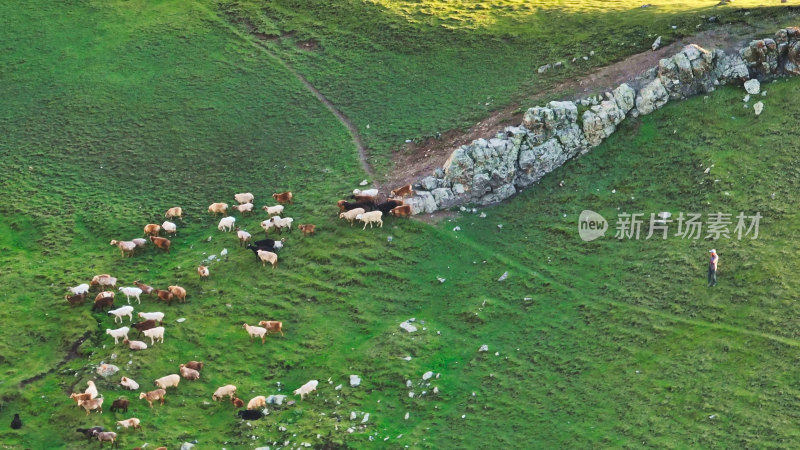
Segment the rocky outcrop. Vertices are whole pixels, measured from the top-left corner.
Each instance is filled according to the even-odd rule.
[[[626,117],[650,114],[671,101],[711,92],[719,85],[744,83],[749,80],[763,80],[779,76],[800,74],[800,28],[786,28],[778,31],[773,38],[752,41],[745,47],[732,53],[717,49],[710,51],[696,45],[687,45],[674,55],[660,60],[658,65],[636,78],[600,96],[577,101],[553,101],[527,110],[519,127],[508,127],[494,137],[476,140],[455,150],[442,167],[416,184],[416,196],[406,200],[414,214],[428,213],[470,203],[486,205],[501,201],[528,187],[570,159],[588,152],[616,131],[617,127]]]

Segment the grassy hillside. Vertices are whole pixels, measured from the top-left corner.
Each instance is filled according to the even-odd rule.
[[[0,5],[0,32],[6,49],[0,67],[0,154],[4,199],[0,218],[0,442],[11,448],[87,448],[76,429],[136,416],[144,423],[142,432],[120,431],[121,447],[169,445],[197,439],[199,448],[250,448],[258,446],[408,446],[417,448],[641,446],[790,446],[796,441],[797,355],[793,238],[797,233],[798,104],[799,80],[768,84],[765,113],[757,120],[741,104],[742,90],[732,88],[668,107],[638,121],[629,121],[605,144],[546,178],[542,184],[500,206],[447,219],[436,225],[388,219],[383,228],[363,231],[337,221],[333,203],[364,177],[346,129],[280,64],[232,30],[211,5],[201,3],[114,1]],[[612,219],[616,211],[759,212],[764,216],[758,240],[704,242],[678,239],[580,242],[576,228],[577,214],[588,207]],[[63,299],[66,288],[108,272],[129,286],[136,278],[161,288],[178,283],[189,290],[188,303],[168,306],[146,297],[136,311],[166,311],[166,341],[136,354],[104,335],[114,321],[86,305],[70,308]],[[286,215],[319,226],[317,237],[289,236],[277,269],[264,268],[204,211],[211,201],[232,201],[233,192],[252,191],[259,207],[284,188],[297,194]],[[207,363],[200,380],[169,391],[166,405],[150,408],[118,385],[120,374],[103,380],[92,372],[101,361],[115,364],[145,389],[189,358]],[[248,424],[237,419],[232,405],[210,402],[213,390],[233,382],[242,398],[290,392],[312,378],[320,381],[318,392],[292,406],[270,407],[270,416]],[[163,211],[176,204],[187,211],[169,255],[150,248],[127,260],[108,241],[138,237],[144,224],[163,221]],[[106,412],[86,417],[66,396],[94,378],[106,401]],[[251,344],[241,325],[267,319],[283,320],[286,336]],[[721,251],[720,286],[705,288],[705,257],[710,246]],[[200,283],[194,268],[225,247],[229,256],[211,264],[211,280]],[[125,394],[133,403],[128,414],[108,412],[112,400]],[[236,221],[257,236],[263,212]],[[26,425],[18,432],[6,427],[17,411]],[[72,344],[88,333],[75,358],[64,360]],[[414,317],[418,332],[406,334],[397,325]],[[351,373],[364,379],[359,387],[348,386]],[[427,370],[441,375],[423,383]]]
[[[584,0],[575,2],[508,0],[504,1],[290,0],[220,0],[221,8],[244,30],[252,32],[303,75],[355,122],[381,175],[390,172],[389,155],[408,139],[420,141],[455,128],[469,128],[491,112],[560,82],[577,78],[596,68],[649,49],[656,37],[661,35],[663,45],[679,37],[734,24],[768,24],[768,31],[790,19],[791,9],[754,0],[740,0],[725,6],[715,6],[719,1],[695,0],[671,0],[644,2],[637,0],[605,1]],[[541,65],[563,61],[564,67],[540,74],[536,71]]]

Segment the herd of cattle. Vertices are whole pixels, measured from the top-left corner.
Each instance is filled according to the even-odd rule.
[[[128,304],[113,310],[117,279],[109,274],[99,274],[90,281],[68,289],[72,293],[64,297],[72,307],[83,303],[93,288],[100,289],[94,300],[92,311],[103,311],[108,308],[108,312],[121,326],[126,316],[133,327],[141,336],[150,338],[150,346],[164,342],[164,312],[139,312],[137,316],[141,321],[133,323],[134,307],[130,305],[133,298],[141,306],[141,294],[149,295],[170,305],[173,300],[186,302],[187,290],[181,286],[171,285],[164,289],[156,289],[136,279],[133,286],[118,287],[118,291],[125,295]],[[414,194],[412,186],[408,185],[391,191],[389,198],[379,202],[378,189],[354,190],[350,201],[340,200],[337,204],[340,211],[339,217],[349,222],[362,221],[366,230],[366,224],[383,226],[382,217],[387,214],[402,217],[411,216],[411,207],[404,204],[403,197]],[[197,360],[178,365],[178,374],[170,374],[153,381],[157,389],[140,393],[139,398],[146,401],[152,409],[154,400],[163,405],[168,388],[177,388],[181,379],[198,380],[204,364]],[[251,233],[236,228],[239,245],[251,250],[264,266],[268,261],[275,269],[278,259],[277,252],[287,240],[264,239],[253,242]],[[182,207],[172,207],[164,214],[168,220],[161,224],[149,224],[144,227],[144,234],[155,247],[169,252],[172,244],[169,239],[159,236],[161,231],[174,236],[177,232],[177,225],[169,220],[183,219]],[[262,222],[261,226],[267,234],[274,227],[279,234],[285,229],[291,230],[293,218],[280,216],[287,204],[293,204],[292,192],[272,194],[278,205],[262,207],[270,217]],[[71,394],[70,398],[89,415],[93,410],[102,413],[103,400],[91,379],[85,392]],[[267,334],[278,333],[284,336],[282,321],[264,320],[259,322],[259,326],[242,325],[252,340],[260,338],[263,346]],[[132,351],[147,350],[147,342],[129,339],[130,327],[123,326],[116,329],[107,329],[105,333],[114,338],[115,346],[121,341]],[[256,396],[247,403],[247,408],[238,412],[238,417],[249,420],[260,419],[267,402],[265,396]],[[105,430],[102,426],[76,429],[90,440],[116,444],[117,433]],[[129,241],[112,240],[110,244],[119,248],[124,257],[131,257],[137,249],[145,247],[148,240],[137,238]],[[235,407],[244,407],[244,401],[236,397],[236,385],[226,385],[217,389],[211,397],[216,401],[228,397]],[[252,212],[254,196],[248,192],[234,195],[238,204],[230,208],[244,214]],[[318,380],[311,380],[293,392],[303,398],[317,388]],[[134,417],[115,422],[119,427],[141,429],[141,420]],[[112,403],[111,410],[127,413],[129,401],[123,396]],[[229,216],[221,219],[218,226],[219,231],[232,231],[236,218]],[[139,383],[123,375],[119,383],[123,388],[135,391],[139,389]],[[224,203],[213,203],[207,210],[213,214],[226,214],[229,206]],[[297,227],[306,235],[313,235],[317,227],[312,224],[301,224]],[[209,267],[201,265],[196,270],[202,281],[210,276]]]

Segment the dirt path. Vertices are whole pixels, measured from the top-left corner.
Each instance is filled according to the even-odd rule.
[[[367,150],[365,146],[358,130],[354,123],[302,75],[275,54],[269,49],[259,45],[258,47],[278,61],[300,81],[320,102],[324,104],[331,113],[348,129],[354,144],[358,150],[360,164],[362,168],[375,183],[376,176],[373,168],[368,160]]]
[[[491,137],[508,126],[520,125],[524,113],[520,110],[521,105],[564,92],[563,100],[572,100],[607,91],[642,74],[652,67],[657,65],[659,60],[676,53],[686,44],[695,44],[708,49],[720,48],[729,50],[749,41],[758,34],[759,29],[748,25],[738,25],[719,28],[680,39],[655,51],[647,51],[633,55],[616,63],[596,69],[581,78],[567,80],[535,94],[521,101],[517,101],[485,118],[466,131],[458,130],[451,130],[441,134],[439,138],[430,138],[420,144],[410,143],[405,145],[393,155],[393,170],[389,184],[394,185],[412,183],[432,173],[436,168],[440,168],[455,149],[476,139]]]

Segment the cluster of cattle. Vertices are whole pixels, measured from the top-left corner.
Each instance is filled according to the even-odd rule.
[[[151,345],[164,341],[164,312],[138,312],[141,322],[132,323],[134,309],[130,299],[136,300],[141,306],[141,294],[149,295],[170,305],[174,299],[185,303],[187,295],[186,289],[174,284],[165,289],[156,289],[138,280],[132,286],[118,288],[126,297],[128,304],[114,310],[115,289],[118,279],[108,274],[94,276],[91,281],[69,289],[72,295],[64,296],[68,303],[73,306],[82,304],[93,287],[101,289],[95,298],[91,311],[108,311],[121,325],[127,315],[132,327],[145,337],[150,337]],[[382,227],[382,215],[387,214],[405,218],[411,215],[410,206],[404,205],[403,198],[414,193],[409,185],[392,191],[389,199],[379,203],[377,189],[353,191],[352,202],[339,200],[340,218],[351,221],[360,220],[366,225],[376,223]],[[203,366],[202,362],[190,361],[179,366],[179,374],[170,374],[153,381],[158,389],[140,393],[139,398],[145,400],[152,409],[154,400],[164,404],[167,388],[177,388],[181,379],[198,380]],[[287,240],[264,239],[253,242],[251,234],[236,227],[239,244],[251,250],[264,266],[267,262],[277,267],[277,252]],[[274,227],[280,234],[284,229],[291,231],[293,219],[279,216],[284,210],[285,204],[293,204],[292,192],[272,194],[278,205],[262,207],[272,217],[260,223],[266,233]],[[102,413],[103,398],[99,394],[93,381],[88,381],[88,388],[82,393],[74,393],[69,397],[89,415],[92,410]],[[157,248],[170,252],[171,241],[158,235],[163,231],[174,236],[178,227],[172,222],[166,221],[162,224],[149,224],[144,227],[144,233]],[[268,334],[279,333],[283,336],[283,323],[279,321],[259,321],[259,326],[242,325],[252,340],[260,338],[263,345]],[[124,326],[116,329],[107,329],[105,333],[114,338],[115,346],[121,341],[132,351],[147,350],[146,342],[128,339],[129,328]],[[77,430],[88,438],[115,444],[118,434],[96,426]],[[238,416],[250,420],[262,418],[261,408],[266,405],[264,396],[258,396],[247,402],[247,409],[238,412]],[[148,240],[137,238],[129,241],[112,240],[111,245],[118,246],[124,258],[132,256],[136,250],[145,246]],[[235,385],[225,385],[216,390],[212,396],[213,401],[228,396],[235,407],[243,407],[245,402],[235,396]],[[233,196],[239,204],[230,208],[244,214],[252,212],[254,196],[248,192]],[[303,397],[316,389],[318,381],[312,380],[295,390],[294,394]],[[141,421],[135,417],[115,422],[121,427],[137,429],[141,428]],[[127,412],[129,403],[125,397],[114,400],[111,411]],[[236,218],[222,217],[218,227],[219,231],[232,231]],[[213,203],[207,210],[213,214],[226,214],[229,206],[224,203]],[[183,210],[179,207],[172,207],[164,214],[167,219],[183,219]],[[139,383],[123,375],[119,385],[134,391],[139,389]],[[297,227],[306,235],[313,235],[317,227],[312,224],[302,224]],[[196,270],[203,281],[210,276],[209,267],[201,265]]]

